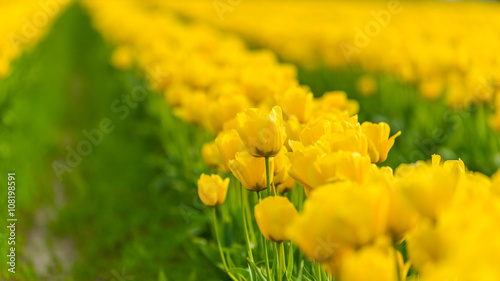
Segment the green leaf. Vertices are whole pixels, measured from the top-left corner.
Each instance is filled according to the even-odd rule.
[[[250,279],[251,278],[251,274],[249,270],[250,269],[238,268],[233,268],[228,271],[231,273],[236,277],[241,280],[246,281]]]
[[[288,261],[287,270],[286,268],[287,277],[291,277],[293,275],[294,263],[294,256],[293,245],[290,245],[289,248]]]
[[[163,270],[164,269],[160,269],[159,274],[158,281],[168,281],[168,280]]]
[[[301,262],[299,271],[297,281],[302,281],[303,277],[304,261],[302,260]]]
[[[252,276],[251,280],[262,281],[267,281],[267,280],[260,269],[256,266],[254,262],[253,262],[248,259],[247,260],[251,270]]]

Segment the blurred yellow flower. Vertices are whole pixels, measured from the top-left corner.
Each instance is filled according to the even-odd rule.
[[[234,160],[229,160],[229,166],[230,170],[233,174],[242,184],[245,189],[252,191],[261,191],[267,189],[266,173],[265,158],[260,158],[254,157],[246,151],[242,152],[237,152]],[[274,169],[274,160],[271,158],[269,162],[270,170],[273,171]],[[272,183],[273,177],[273,173],[270,173],[270,180]]]
[[[408,203],[418,211],[421,215],[434,220],[444,208],[449,205],[453,198],[458,182],[458,174],[450,171],[440,166],[431,166],[425,163],[418,163],[415,165],[403,165],[399,166],[395,173],[397,179],[396,184],[397,188],[400,188]]]
[[[370,244],[386,232],[386,227],[388,207],[387,188],[379,185],[360,185],[354,182],[340,182],[319,187],[313,191],[305,202],[303,211],[289,229],[291,240],[310,258],[319,262],[328,263],[335,260],[338,255],[346,251]]]
[[[296,86],[290,88],[283,93],[276,95],[276,100],[278,105],[282,108],[284,113],[288,116],[295,116],[299,122],[304,123],[308,120],[312,112],[314,104],[314,97],[308,87],[302,86]]]
[[[283,115],[280,107],[276,106],[271,111],[269,114],[255,108],[248,109],[237,114],[237,130],[249,153],[256,157],[273,157],[280,151],[287,137],[283,120]]]
[[[375,246],[366,246],[355,252],[345,255],[341,261],[339,273],[339,280],[346,281],[368,281],[379,280],[387,281],[402,280],[397,278],[395,263],[394,251],[389,247],[382,248]]]
[[[289,240],[289,236],[287,234],[287,227],[298,217],[298,212],[290,201],[286,197],[276,196],[270,196],[259,202],[254,208],[255,218],[261,232],[266,239],[273,242],[281,242]]]
[[[287,138],[284,145],[286,146],[288,150],[292,150],[291,149],[289,142],[292,141],[299,141],[302,130],[302,126],[298,120],[295,116],[289,116],[285,123],[285,130],[287,137]]]
[[[202,155],[204,160],[207,165],[217,170],[224,170],[225,166],[217,144],[215,142],[211,142],[209,143],[205,143],[202,147]]]
[[[229,182],[229,178],[222,180],[221,176],[215,175],[210,175],[202,174],[198,181],[198,193],[199,197],[204,204],[208,206],[213,207],[220,205],[225,201],[228,189]]]
[[[116,68],[122,70],[127,70],[131,68],[133,62],[133,58],[131,49],[130,48],[125,46],[122,46],[115,49],[112,55],[112,65]]]
[[[291,176],[287,176],[284,182],[281,183],[276,185],[280,194],[283,194],[292,190],[295,186],[296,182]]]
[[[290,167],[291,164],[289,159],[287,155],[286,154],[288,151],[285,146],[283,146],[279,153],[275,156],[273,157],[274,159],[274,184],[277,185],[282,184],[288,177],[288,171]]]
[[[357,91],[362,94],[362,95],[367,97],[375,94],[377,90],[377,82],[373,76],[369,75],[364,75],[357,80],[356,85]]]

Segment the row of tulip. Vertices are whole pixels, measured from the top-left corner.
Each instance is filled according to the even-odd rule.
[[[50,24],[57,16],[70,2],[70,0],[45,0],[41,1],[31,0],[23,0],[19,1],[0,1],[0,10],[9,12],[3,13],[0,26],[0,55],[0,78],[6,77],[9,73],[11,64],[23,51],[36,44],[44,35],[49,29]]]
[[[370,72],[386,72],[417,86],[422,97],[431,100],[443,98],[449,106],[461,108],[477,102],[491,102],[497,111],[490,121],[493,128],[500,130],[500,103],[493,103],[500,90],[500,63],[495,49],[500,43],[500,20],[495,16],[500,10],[500,5],[495,3],[471,2],[444,3],[440,2],[369,1],[360,2],[338,1],[331,2],[295,0],[288,4],[278,1],[257,1],[245,2],[238,5],[215,5],[216,1],[185,1],[169,2],[150,0],[155,4],[171,8],[190,17],[204,20],[225,29],[237,32],[262,45],[270,47],[285,59],[307,66],[322,64],[335,68],[344,68],[358,65]],[[372,88],[370,80],[365,78],[360,81],[361,86]]]
[[[108,1],[86,0],[85,4],[96,26],[107,39],[118,46],[111,62],[120,69],[136,69],[146,77],[153,78],[155,71],[169,74],[149,80],[152,88],[164,94],[167,102],[181,119],[201,125],[217,135],[214,141],[203,146],[203,159],[219,174],[201,175],[198,184],[198,193],[202,202],[213,208],[213,221],[222,267],[233,280],[320,280],[324,278],[342,280],[391,280],[404,280],[418,276],[423,280],[498,280],[500,272],[495,262],[500,251],[500,240],[493,236],[500,218],[499,176],[490,177],[467,171],[462,161],[442,161],[438,155],[433,156],[432,161],[400,166],[394,173],[391,168],[376,166],[385,160],[399,132],[391,136],[389,126],[384,123],[357,122],[358,105],[341,92],[330,92],[315,100],[307,87],[299,85],[293,65],[280,64],[270,51],[249,51],[238,37],[220,33],[202,23],[189,23],[176,17],[167,9],[151,10],[148,2],[112,0]],[[233,252],[221,243],[216,207],[228,204],[241,210],[247,261],[244,265],[235,265]],[[252,227],[254,219],[265,241],[254,244]],[[295,204],[290,193],[307,195],[303,208]],[[313,274],[307,274],[303,263],[320,266]],[[258,200],[254,207],[246,190],[256,193]],[[241,200],[228,200],[228,193],[241,193]],[[296,254],[296,246],[308,259]],[[229,190],[230,181],[237,181],[233,189]]]

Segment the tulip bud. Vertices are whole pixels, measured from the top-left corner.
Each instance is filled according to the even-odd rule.
[[[235,159],[229,161],[229,166],[230,170],[233,174],[242,184],[245,189],[252,191],[261,191],[267,188],[266,172],[265,159],[261,158],[257,158],[252,156],[247,151],[236,153]],[[271,172],[274,169],[274,160],[271,158],[269,162]],[[270,180],[272,183],[273,177],[273,172],[270,175]]]
[[[286,197],[272,196],[264,199],[257,204],[254,210],[257,223],[261,232],[266,239],[273,242],[282,242],[290,239],[289,238],[286,231],[288,227],[295,219],[299,214],[291,202]]]
[[[198,182],[198,194],[201,200],[205,205],[213,207],[220,205],[225,201],[227,193],[229,182],[229,178],[222,180],[221,176],[215,175],[210,175],[202,174]]]
[[[279,152],[287,137],[283,120],[283,115],[280,107],[275,106],[268,115],[261,110],[254,108],[248,109],[237,114],[237,130],[249,153],[255,157],[273,157]]]

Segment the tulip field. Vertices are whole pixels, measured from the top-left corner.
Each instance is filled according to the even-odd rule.
[[[499,2],[467,1],[214,0],[169,1],[163,0],[0,0],[0,187],[0,280],[191,281],[406,281],[500,281],[500,29]]]

